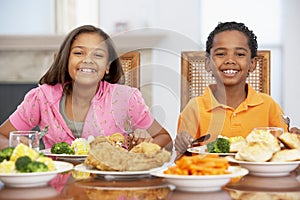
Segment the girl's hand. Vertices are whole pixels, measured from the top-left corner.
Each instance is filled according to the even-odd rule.
[[[136,129],[133,133],[129,135],[129,136],[131,140],[132,145],[134,146],[139,144],[143,142],[153,142],[154,139],[151,136],[146,130],[142,129]]]

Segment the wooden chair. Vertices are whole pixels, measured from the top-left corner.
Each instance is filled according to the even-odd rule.
[[[121,55],[120,58],[122,65],[124,73],[124,76],[125,80],[124,81],[125,85],[126,85],[140,89],[140,52],[136,51],[131,51],[133,52],[128,52]]]
[[[205,51],[188,51],[181,53],[181,111],[183,109],[191,98],[202,95],[204,91],[206,86],[210,84],[215,82],[214,78],[212,77],[210,73],[206,72],[205,67]],[[270,50],[261,50],[257,52],[256,64],[256,68],[253,72],[249,74],[247,81],[256,91],[265,93],[270,94]]]

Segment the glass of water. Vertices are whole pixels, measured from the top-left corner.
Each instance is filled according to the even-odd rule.
[[[40,144],[39,143],[39,135],[38,131],[12,131],[10,132],[9,141],[9,146],[11,147],[15,147],[19,144],[22,143],[38,151],[39,149]]]

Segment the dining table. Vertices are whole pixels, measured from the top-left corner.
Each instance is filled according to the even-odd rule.
[[[115,179],[84,172],[78,172],[73,169],[67,172],[56,175],[47,185],[36,187],[26,187],[22,188],[14,187],[10,187],[0,184],[0,199],[11,200],[35,199],[44,200],[92,200],[96,199],[107,200],[105,199],[114,200],[159,200],[163,199],[178,200],[193,200],[204,199],[215,200],[213,199],[222,200],[238,199],[245,200],[275,199],[286,200],[300,200],[300,167],[299,167],[286,176],[274,177],[255,176],[250,174],[244,176],[238,180],[232,181],[223,186],[221,190],[208,192],[183,191],[177,190],[175,186],[169,183],[163,178],[155,177],[150,174],[145,176],[127,179]]]

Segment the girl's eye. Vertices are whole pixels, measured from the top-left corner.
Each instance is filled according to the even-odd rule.
[[[94,54],[95,57],[100,58],[104,57],[103,54],[96,54],[98,53]]]
[[[73,54],[78,55],[82,55],[82,53],[80,52],[73,52]]]

